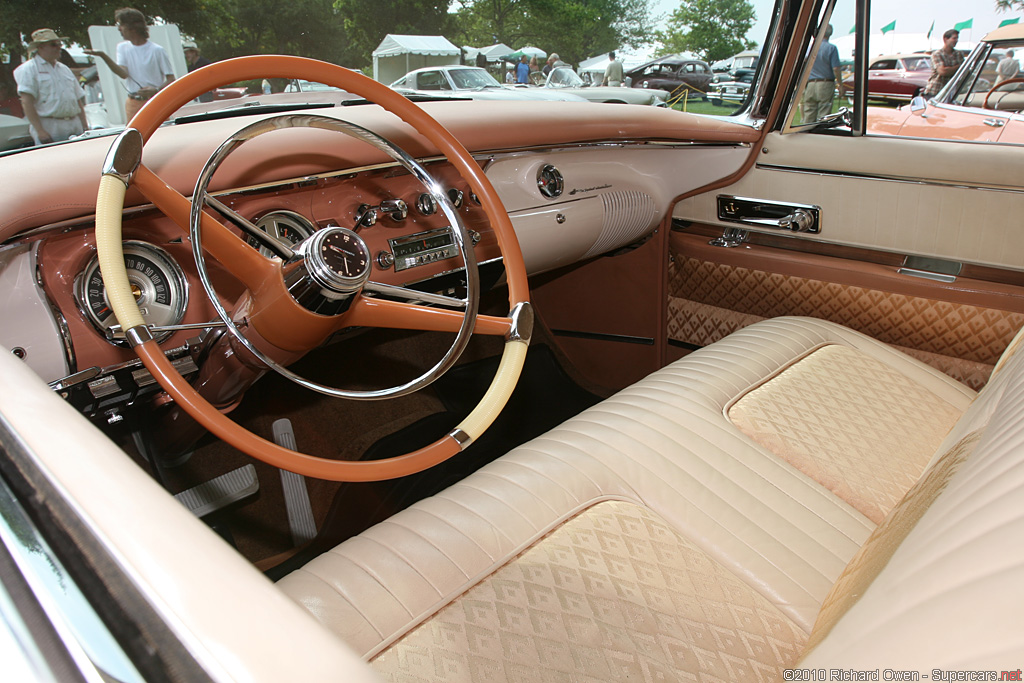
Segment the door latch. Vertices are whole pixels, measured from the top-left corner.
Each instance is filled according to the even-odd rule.
[[[820,233],[820,206],[786,203],[725,195],[719,195],[717,199],[718,215],[719,220],[761,228],[770,228],[805,233]]]

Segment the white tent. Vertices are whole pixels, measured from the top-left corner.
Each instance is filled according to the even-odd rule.
[[[389,84],[400,78],[410,71],[421,67],[459,64],[460,49],[442,36],[429,36],[388,34],[376,49],[372,52],[373,62],[373,77],[376,81]]]
[[[466,63],[471,64],[475,62],[477,54],[483,54],[488,62],[500,62],[503,55],[511,53],[513,49],[503,43],[498,43],[493,45],[482,48],[463,47],[465,53]]]

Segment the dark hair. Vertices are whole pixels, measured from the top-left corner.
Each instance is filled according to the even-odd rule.
[[[115,11],[115,22],[129,27],[144,37],[148,39],[149,33],[145,15],[140,11],[136,9],[127,7],[123,7]]]
[[[950,29],[945,31],[943,35],[944,40],[954,36],[959,36],[959,31],[956,29]]]
[[[614,60],[616,57],[614,50],[608,53],[608,55],[609,59]]]

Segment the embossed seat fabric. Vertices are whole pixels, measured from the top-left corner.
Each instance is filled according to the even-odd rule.
[[[975,393],[931,368],[854,331],[808,318],[780,318],[752,325],[661,370],[508,454],[434,497],[428,498],[335,548],[279,582],[279,586],[391,680],[775,680],[810,649],[811,660],[849,630],[876,645],[863,602],[849,602],[842,586],[856,585],[875,601],[892,597],[877,586],[906,544],[919,534],[917,520],[942,504],[951,470],[961,477],[986,443],[982,433],[1009,381],[1024,385],[1024,359],[973,401]],[[900,622],[896,605],[887,606],[892,627]],[[953,450],[967,465],[948,466]],[[1019,462],[1024,449],[1005,445]],[[903,585],[909,593],[930,587]],[[914,493],[928,480],[927,494]]]

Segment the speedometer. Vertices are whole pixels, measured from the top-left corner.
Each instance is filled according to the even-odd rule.
[[[148,325],[163,326],[175,325],[181,322],[187,303],[187,285],[183,272],[174,259],[163,250],[144,242],[126,241],[123,246],[125,264],[130,286],[144,320]],[[78,304],[89,320],[100,332],[104,332],[117,323],[107,297],[97,257],[94,257],[75,281],[75,293]],[[172,332],[153,334],[157,341],[164,339]]]

